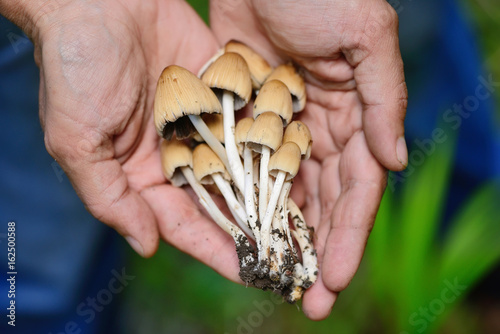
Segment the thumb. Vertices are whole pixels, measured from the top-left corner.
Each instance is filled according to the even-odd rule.
[[[127,177],[120,164],[114,157],[114,152],[111,139],[100,135],[95,131],[85,138],[76,139],[72,134],[70,139],[65,136],[71,131],[62,131],[64,135],[58,135],[56,131],[47,124],[45,135],[45,141],[48,152],[56,159],[65,171],[77,193],[91,214],[101,221],[113,228],[126,239],[132,248],[143,257],[148,257],[153,255],[158,247],[159,235],[153,212],[143,198],[129,186]]]

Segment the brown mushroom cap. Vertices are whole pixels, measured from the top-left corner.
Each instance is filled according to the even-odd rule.
[[[219,142],[224,143],[223,119],[222,114],[203,114],[202,118],[208,128],[214,135]],[[204,142],[204,140],[198,132],[193,134],[193,139],[199,142]]]
[[[267,77],[269,76],[273,69],[272,68],[267,61],[256,52],[244,43],[234,40],[230,40],[225,46],[225,52],[232,52],[240,54],[245,60],[248,65],[252,81],[253,89],[259,89],[262,85]]]
[[[249,131],[251,127],[254,122],[254,119],[249,117],[245,117],[240,120],[236,125],[235,130],[235,141],[239,150],[240,156],[242,153],[242,151],[247,140],[247,136]]]
[[[224,165],[218,156],[212,150],[207,144],[203,143],[195,147],[193,151],[193,171],[196,178],[200,183],[205,184],[212,184],[213,180],[210,176],[216,173],[219,173],[227,179],[229,179],[229,176]]]
[[[185,179],[179,171],[179,167],[192,167],[193,163],[191,150],[183,141],[173,140],[163,140],[160,147],[160,151],[162,166],[162,170],[165,177],[175,186],[179,187],[186,183]]]
[[[282,82],[278,80],[272,80],[265,83],[260,90],[255,100],[253,107],[253,117],[255,118],[262,113],[272,111],[281,117],[284,127],[291,121],[293,113],[292,104],[292,97],[286,85]]]
[[[292,64],[282,64],[275,68],[274,70],[266,80],[267,81],[275,80],[279,80],[283,82],[288,88],[292,96],[293,108],[293,112],[299,112],[303,110],[305,106],[306,102],[306,95],[305,84],[303,79],[301,75],[297,72]]]
[[[281,118],[273,112],[264,112],[257,117],[249,130],[247,137],[247,146],[260,154],[263,145],[269,147],[272,151],[276,151],[281,144],[283,135],[283,124]]]
[[[220,95],[220,100],[222,99],[221,90],[225,90],[233,92],[235,94],[234,105],[234,109],[238,110],[242,108],[247,104],[251,97],[252,91],[252,86],[249,69],[247,64],[243,57],[236,53],[229,52],[223,54],[212,63],[207,69],[201,78],[208,86],[214,89],[216,94]]]
[[[282,145],[270,158],[269,165],[269,174],[276,177],[279,172],[282,171],[287,173],[285,180],[291,180],[298,172],[300,165],[301,157],[300,148],[293,142],[287,142]]]
[[[291,141],[296,143],[299,147],[301,151],[301,155],[303,160],[309,159],[311,152],[312,144],[312,140],[311,133],[309,129],[306,124],[301,121],[297,121],[292,122],[286,127],[283,138],[283,143],[289,142]]]
[[[221,113],[222,109],[221,104],[211,89],[192,73],[180,66],[172,65],[165,68],[159,78],[156,90],[154,105],[154,122],[158,134],[166,139],[170,139],[175,131],[179,139],[184,138],[189,136],[194,130],[189,120],[182,116],[191,115],[199,115],[203,113]]]

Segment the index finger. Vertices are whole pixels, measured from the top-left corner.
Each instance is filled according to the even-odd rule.
[[[379,1],[362,7],[359,17],[364,19],[351,23],[351,27],[347,26],[342,43],[342,49],[347,60],[354,68],[354,77],[363,107],[363,128],[369,148],[380,163],[388,169],[396,171],[404,169],[407,164],[408,155],[404,138],[404,120],[406,112],[408,94],[404,77],[403,63],[399,49],[398,28],[398,18],[396,13],[386,1]],[[362,28],[359,21],[366,20]]]

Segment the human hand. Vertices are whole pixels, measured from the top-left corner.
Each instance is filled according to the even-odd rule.
[[[99,1],[46,1],[21,2],[17,4],[31,4],[25,14],[16,18],[12,10],[8,16],[25,29],[34,41],[36,49],[35,57],[41,73],[40,100],[40,118],[44,130],[47,149],[63,168],[83,202],[92,214],[115,229],[126,238],[135,250],[143,256],[150,256],[155,252],[160,237],[215,268],[222,274],[234,280],[238,280],[238,261],[232,239],[213,222],[201,214],[197,206],[185,190],[175,188],[166,183],[161,171],[159,140],[153,122],[153,100],[159,75],[166,65],[178,64],[195,72],[217,50],[218,46],[211,32],[185,1],[176,0],[164,1],[119,0]],[[2,12],[8,14],[7,9],[0,4]]]
[[[403,169],[408,164],[403,124],[407,101],[407,94],[398,42],[397,27],[397,15],[387,2],[382,0],[366,1],[321,1],[211,0],[211,26],[221,45],[231,39],[237,39],[249,45],[274,65],[291,59],[302,68],[305,76],[308,102],[300,117],[311,129],[314,141],[311,159],[303,163],[299,176],[295,178],[292,195],[303,210],[307,223],[315,228],[316,234],[315,244],[318,254],[320,274],[316,283],[305,292],[302,305],[305,314],[311,319],[320,320],[328,316],[339,292],[347,287],[359,265],[386,185],[386,168],[397,171]]]

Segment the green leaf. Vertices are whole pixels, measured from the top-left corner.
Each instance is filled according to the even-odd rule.
[[[407,314],[415,310],[433,296],[438,286],[435,268],[433,268],[435,247],[437,232],[442,216],[442,211],[445,206],[445,197],[448,187],[454,153],[455,139],[455,133],[448,131],[445,142],[440,144],[427,138],[427,149],[415,148],[410,153],[409,167],[406,171],[406,183],[403,190],[400,208],[400,220],[394,223],[400,225],[400,241],[399,245],[402,276],[404,280],[404,288],[399,293],[407,298],[402,298],[400,308]]]
[[[441,259],[441,271],[440,275],[442,279],[451,279],[457,277],[463,285],[471,286],[492,268],[500,259],[500,188],[498,182],[493,182],[481,188],[468,204],[464,208],[454,221],[451,228],[444,241]]]

